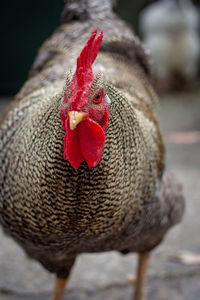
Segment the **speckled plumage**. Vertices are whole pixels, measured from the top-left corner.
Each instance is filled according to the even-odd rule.
[[[105,0],[95,6],[96,18],[89,17],[85,20],[73,18],[70,14],[70,23],[66,13],[70,6],[65,9],[65,19],[69,22],[62,25],[42,47],[30,73],[30,77],[18,94],[3,118],[0,125],[0,220],[5,231],[21,244],[29,256],[41,262],[45,268],[63,278],[67,276],[77,255],[82,252],[93,252],[115,250],[125,253],[129,251],[142,252],[150,250],[159,244],[167,230],[181,219],[183,211],[183,199],[181,188],[172,175],[164,171],[162,139],[154,110],[156,95],[151,85],[148,62],[145,52],[128,27],[111,12],[106,5],[103,11]],[[102,159],[97,167],[89,169],[84,161],[76,171],[63,157],[63,149],[64,131],[61,125],[60,111],[66,72],[75,67],[75,60],[94,27],[103,28],[105,37],[94,67],[94,73],[102,72],[104,76],[104,88],[111,101],[109,126],[106,132],[106,140]],[[85,7],[90,6],[89,2],[85,1]],[[90,8],[85,10],[92,14]],[[113,43],[116,46],[112,52]]]

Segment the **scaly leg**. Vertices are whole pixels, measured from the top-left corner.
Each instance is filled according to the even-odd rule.
[[[135,291],[133,300],[144,300],[145,298],[145,294],[144,296],[146,273],[147,273],[149,258],[149,252],[144,252],[146,253],[139,253],[138,262],[137,274]]]
[[[53,294],[53,299],[51,300],[61,300],[63,299],[64,291],[67,281],[67,279],[58,278],[57,276],[56,280]]]

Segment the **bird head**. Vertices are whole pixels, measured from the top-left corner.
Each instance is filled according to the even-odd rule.
[[[109,99],[104,90],[102,77],[101,74],[93,75],[92,65],[98,53],[103,37],[103,31],[101,31],[97,37],[97,30],[94,30],[82,51],[77,59],[77,63],[76,70],[73,76],[68,75],[61,109],[61,120],[64,131],[65,129],[64,148],[64,159],[70,162],[70,163],[76,170],[85,159],[89,167],[96,167],[99,163],[103,152],[105,140],[105,132],[108,126],[109,116]]]

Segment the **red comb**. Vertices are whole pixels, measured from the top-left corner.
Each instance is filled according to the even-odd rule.
[[[82,50],[79,57],[77,59],[77,65],[75,73],[74,73],[70,88],[71,88],[70,102],[72,109],[77,110],[75,109],[79,109],[88,103],[87,102],[90,87],[92,83],[93,79],[92,65],[98,53],[103,37],[103,33],[102,29],[97,37],[96,38],[97,33],[97,29],[95,29],[92,33],[84,48]]]

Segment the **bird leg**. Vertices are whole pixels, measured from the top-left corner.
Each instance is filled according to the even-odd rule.
[[[133,300],[144,300],[145,284],[146,275],[148,267],[149,259],[149,252],[145,252],[143,253],[139,253],[138,261],[137,274],[135,291]]]
[[[59,278],[57,276],[56,280],[53,294],[53,299],[51,300],[61,300],[63,299],[64,291],[67,281],[67,279]]]

